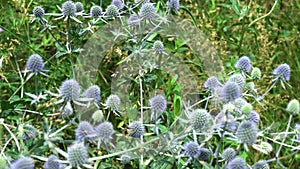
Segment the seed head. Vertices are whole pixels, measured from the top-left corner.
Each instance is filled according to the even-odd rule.
[[[77,2],[75,3],[76,11],[77,12],[82,12],[84,9],[84,7],[82,3],[81,2]]]
[[[119,11],[118,12],[119,8],[118,7],[112,4],[108,6],[107,5],[106,11],[106,15],[110,17],[114,17],[118,15]]]
[[[143,124],[139,121],[134,121],[136,122],[131,122],[133,123],[129,124],[129,136],[136,138],[140,138],[140,135],[141,137],[144,133],[144,128]]]
[[[222,156],[222,158],[226,161],[228,162],[232,160],[236,157],[236,151],[232,148],[227,148],[223,151]]]
[[[59,158],[55,155],[51,154],[53,155],[50,155],[44,165],[44,169],[60,169],[61,166],[59,162],[58,163]]]
[[[34,169],[34,162],[31,158],[27,157],[23,157],[21,158],[16,161],[12,163],[11,168],[12,169]]]
[[[98,85],[93,85],[89,87],[84,93],[84,94],[86,98],[90,98],[94,99],[95,102],[99,102],[101,99],[101,95],[100,97],[101,91]]]
[[[96,5],[95,5],[91,7],[90,12],[90,16],[94,18],[97,18],[101,16],[102,12],[102,10],[100,6]]]
[[[105,105],[106,104],[107,107],[111,109],[111,111],[118,111],[119,107],[120,107],[121,101],[118,95],[112,94],[107,98]]]
[[[152,110],[156,113],[162,113],[166,110],[167,106],[167,102],[164,96],[160,95],[156,95],[156,96],[152,98],[149,100],[149,104]]]
[[[219,81],[217,77],[213,76],[212,76],[210,77],[206,80],[206,81],[203,86],[204,87],[208,89],[212,90],[218,87],[221,87],[221,83]]]
[[[270,168],[268,164],[265,160],[262,160],[256,163],[251,167],[254,169],[269,169]]]
[[[286,110],[291,113],[295,115],[299,114],[300,112],[300,108],[299,101],[295,99],[294,99],[290,101],[287,106]]]
[[[234,65],[234,67],[241,70],[242,71],[247,72],[247,73],[251,71],[251,63],[250,59],[246,56],[242,56],[241,58],[237,60],[237,61]]]
[[[243,143],[250,145],[254,144],[256,142],[258,130],[256,124],[250,121],[243,121],[239,126],[236,133],[238,140],[242,142]]]
[[[208,110],[202,109],[197,109],[193,111],[191,116],[190,118],[190,122],[193,128],[193,129],[198,130],[199,130],[203,129],[205,125],[208,121],[209,115],[207,111]]]
[[[96,134],[96,133],[93,126],[88,122],[86,121],[81,121],[78,126],[75,132],[76,137],[78,141],[83,142],[84,140],[88,140],[91,141],[94,136],[95,138]]]
[[[153,4],[151,3],[144,3],[141,8],[139,12],[142,18],[147,20],[151,20],[155,18],[156,17],[155,8]]]
[[[113,0],[111,4],[114,5],[120,9],[123,9],[124,8],[124,4],[122,0]]]
[[[191,158],[195,158],[199,157],[200,153],[200,145],[199,147],[198,143],[191,141],[187,143],[186,144],[184,147],[184,155],[185,155]]]
[[[235,158],[229,162],[226,168],[227,169],[248,169],[247,165],[244,159],[240,158],[241,157],[237,157]]]
[[[240,74],[234,74],[230,76],[228,80],[229,82],[233,82],[237,83],[240,88],[241,91],[243,89],[245,84],[245,80],[243,76]]]
[[[160,41],[158,40],[153,43],[153,48],[152,48],[154,52],[154,53],[158,54],[158,55],[163,53],[165,51],[164,44]]]
[[[261,73],[260,69],[255,67],[255,69],[254,67],[252,71],[251,72],[251,78],[254,79],[260,79],[261,77]]]
[[[222,94],[224,98],[226,103],[233,101],[238,98],[242,96],[242,94],[240,88],[238,84],[234,82],[229,81],[223,86],[222,93]]]
[[[102,123],[95,127],[95,130],[99,139],[106,141],[108,141],[112,136],[114,132],[113,126],[111,122],[109,122],[105,121],[107,122],[102,122]]]
[[[211,151],[209,149],[201,147],[199,150],[200,151],[199,156],[200,157],[198,157],[200,161],[204,161],[208,159],[209,157],[210,155],[211,157]]]
[[[92,118],[95,122],[99,122],[103,120],[104,118],[102,110],[98,110],[94,112],[92,116]]]
[[[69,149],[67,151],[68,157],[67,159],[68,161],[72,167],[78,167],[88,162],[88,153],[86,147],[82,144],[84,143],[76,143],[67,148]]]
[[[62,11],[63,15],[68,17],[73,16],[75,16],[76,11],[76,7],[73,1],[67,1],[63,3],[62,7]]]
[[[43,71],[44,67],[44,63],[43,60],[40,55],[36,54],[32,54],[29,58],[26,64],[26,67],[29,72],[36,72]]]
[[[280,79],[284,81],[289,81],[290,79],[290,66],[287,64],[282,64],[280,65],[276,68],[274,69],[272,73],[277,77]]]
[[[42,18],[45,14],[45,13],[44,9],[40,6],[35,6],[33,10],[33,13],[34,17],[38,18]]]
[[[80,94],[80,87],[77,81],[73,79],[68,79],[70,80],[65,80],[60,87],[60,94],[63,99],[67,102],[77,100],[79,98]]]

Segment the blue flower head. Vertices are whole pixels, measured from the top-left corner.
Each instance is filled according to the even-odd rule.
[[[276,68],[274,69],[272,73],[278,78],[284,81],[289,81],[290,79],[290,66],[287,64],[282,64],[280,65]]]
[[[246,56],[243,56],[239,59],[238,59],[234,65],[234,67],[248,73],[251,71],[251,63],[250,59]]]

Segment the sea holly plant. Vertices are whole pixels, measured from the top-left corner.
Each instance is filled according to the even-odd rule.
[[[255,86],[258,79],[265,77],[259,68],[251,66],[255,61],[244,55],[237,59],[234,65],[234,73],[222,74],[212,71],[214,67],[220,66],[208,40],[199,35],[199,30],[187,22],[172,18],[181,8],[179,0],[160,1],[156,3],[145,0],[126,2],[119,0],[113,0],[109,5],[89,4],[89,9],[81,2],[66,1],[57,6],[57,13],[49,13],[40,6],[33,7],[32,22],[39,23],[43,33],[48,34],[54,39],[57,52],[45,61],[37,54],[31,55],[27,62],[25,72],[29,72],[31,76],[41,74],[50,78],[55,73],[59,74],[61,69],[46,71],[45,67],[56,60],[63,58],[69,66],[66,75],[60,78],[48,89],[40,90],[36,81],[35,86],[36,94],[25,93],[34,104],[14,109],[19,116],[12,117],[17,123],[8,124],[10,119],[0,119],[0,127],[5,128],[5,142],[0,155],[0,168],[23,168],[30,169],[42,167],[46,169],[79,168],[102,168],[112,164],[124,167],[129,164],[134,168],[224,168],[232,169],[239,168],[267,168],[277,165],[285,167],[281,161],[298,153],[299,149],[299,124],[292,130],[293,117],[299,116],[300,108],[298,99],[292,99],[286,106],[285,112],[290,115],[285,131],[273,133],[269,127],[264,128],[262,115],[265,113],[259,109],[265,96],[270,93],[279,81],[284,89],[291,77],[289,64],[283,63],[266,75],[273,75],[272,85],[264,92]],[[193,62],[188,54],[201,55],[199,59],[208,72],[209,77],[203,82],[198,81],[189,70],[187,63]],[[246,157],[248,153],[257,153],[263,157],[254,163]],[[110,64],[109,81],[102,68]],[[242,19],[247,10],[236,9]],[[287,155],[282,153],[282,149],[290,149],[291,154]],[[33,113],[38,123],[31,119],[26,121]],[[53,25],[58,22],[65,26]],[[43,90],[47,94],[38,94]],[[109,87],[102,87],[111,82]],[[17,152],[16,155],[7,149]],[[18,90],[12,95],[17,95]],[[198,97],[192,97],[196,93]]]

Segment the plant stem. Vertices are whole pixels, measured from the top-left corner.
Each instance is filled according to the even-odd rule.
[[[143,93],[142,80],[140,76],[139,80],[140,86],[140,97],[141,111],[141,119],[140,120],[143,125]],[[141,154],[141,163],[143,169],[144,160],[143,159],[143,154]],[[143,144],[143,135],[141,135],[141,144]]]
[[[290,114],[288,124],[286,130],[286,134],[285,134],[283,139],[278,150],[276,154],[276,158],[278,158],[281,150],[282,148],[282,143],[283,145],[287,137],[287,133],[290,127],[291,121],[293,116],[291,115]]]
[[[35,93],[37,97],[38,95],[38,76],[39,75],[35,74]]]

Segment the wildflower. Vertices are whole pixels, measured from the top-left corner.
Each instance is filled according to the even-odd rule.
[[[241,111],[242,107],[246,104],[247,104],[247,101],[245,99],[241,98],[236,98],[238,99],[235,99],[233,103],[236,108]]]
[[[184,155],[185,155],[191,158],[198,158],[201,152],[200,151],[200,145],[199,147],[198,143],[191,141],[187,143],[186,144],[184,147]]]
[[[199,156],[198,155],[199,160],[204,161],[208,159],[211,154],[211,151],[209,149],[201,147],[199,150],[200,151]]]
[[[230,76],[228,80],[228,82],[233,82],[237,83],[240,88],[241,91],[243,89],[245,84],[245,80],[243,76],[240,74],[234,74]]]
[[[286,110],[291,113],[295,115],[299,114],[300,112],[300,105],[298,100],[294,99],[290,101],[287,106]]]
[[[39,73],[45,76],[49,76],[44,73],[42,73],[47,71],[48,70],[44,70],[44,62],[41,56],[37,54],[32,54],[27,61],[26,66],[26,68],[25,72],[28,72],[36,74]]]
[[[251,167],[254,169],[269,169],[270,168],[268,164],[265,160],[262,160],[256,163]]]
[[[212,90],[218,87],[221,87],[221,83],[219,81],[217,77],[213,76],[212,76],[208,78],[205,82],[203,86],[204,87],[210,90]]]
[[[88,98],[92,98],[96,103],[100,101],[101,100],[100,96],[101,98],[101,91],[98,85],[93,85],[89,87],[84,93],[85,97]]]
[[[134,26],[139,26],[140,24],[140,19],[138,15],[136,14],[131,14],[128,19],[128,24]]]
[[[88,122],[86,121],[81,121],[78,126],[75,132],[75,133],[77,140],[81,141],[81,142],[85,140],[92,141],[92,138],[96,136],[96,133],[93,126]]]
[[[151,108],[157,116],[158,115],[159,115],[165,111],[166,111],[167,106],[167,102],[164,96],[160,95],[157,95],[149,100],[149,104]]]
[[[132,157],[131,156],[127,154],[123,154],[123,156],[122,154],[120,158],[117,159],[121,161],[122,165],[126,165],[127,164],[131,161]]]
[[[45,14],[45,10],[40,6],[35,6],[33,10],[33,14],[35,18],[42,18]]]
[[[103,122],[101,123],[93,129],[96,131],[96,132],[99,139],[100,140],[104,140],[102,141],[108,142],[108,141],[112,136],[114,132],[113,126],[111,122]]]
[[[27,157],[23,157],[21,158],[16,161],[12,163],[11,168],[12,169],[34,169],[34,162],[31,158]]]
[[[101,16],[102,12],[102,10],[100,6],[96,5],[95,5],[91,7],[90,12],[90,16],[94,18],[97,18]]]
[[[202,109],[197,109],[193,111],[191,116],[190,118],[190,122],[193,128],[193,129],[198,130],[199,130],[203,129],[205,125],[208,121],[209,115],[207,111],[208,110]]]
[[[222,158],[226,161],[228,162],[232,160],[236,157],[236,151],[232,148],[227,148],[223,151],[222,156]]]
[[[238,59],[236,63],[235,62],[234,67],[240,69],[242,71],[249,73],[251,70],[251,63],[250,59],[246,56],[242,56],[242,57]]]
[[[51,154],[53,155],[50,155],[44,165],[44,168],[47,169],[61,169],[61,166],[59,162],[58,163],[59,158],[55,155]]]
[[[252,104],[248,103],[246,103],[246,104],[242,106],[241,111],[242,113],[248,115],[253,109],[253,108]]]
[[[67,159],[71,166],[74,167],[78,167],[82,165],[87,163],[88,161],[88,153],[86,147],[82,144],[84,143],[76,143],[68,147],[67,152],[68,156]]]
[[[255,143],[256,142],[258,130],[256,124],[250,121],[243,121],[239,126],[236,133],[238,140],[242,142],[243,143],[251,145]]]
[[[83,12],[84,11],[84,7],[82,3],[81,2],[77,2],[75,3],[76,11],[77,12]]]
[[[142,18],[148,20],[152,20],[156,17],[155,8],[153,4],[151,3],[144,3],[141,8],[139,12]]]
[[[226,118],[226,114],[222,113],[218,116],[217,121],[216,123],[218,127],[230,131],[235,131],[237,129],[237,125],[235,121],[234,116],[228,113]],[[225,128],[225,124],[226,122],[226,126]]]
[[[152,50],[153,48],[154,53],[159,55],[163,53],[165,51],[164,44],[160,41],[158,40],[154,42],[153,45]]]
[[[280,65],[276,68],[274,69],[272,73],[277,77],[275,78],[280,78],[278,79],[285,81],[289,81],[290,79],[290,66],[287,64],[282,64]]]
[[[174,11],[178,11],[180,9],[180,5],[179,0],[170,0],[167,2],[167,6],[174,10]]]
[[[253,68],[253,70],[251,72],[251,78],[254,79],[260,79],[261,77],[261,72],[259,68]]]
[[[224,98],[226,103],[233,101],[238,98],[242,96],[241,90],[238,84],[234,82],[229,81],[223,86],[222,90],[222,94],[221,94]]]
[[[107,5],[106,11],[106,15],[110,17],[114,17],[118,15],[119,13],[118,9],[119,11],[118,7],[112,4],[108,6]]]
[[[121,103],[119,96],[114,94],[111,94],[107,99],[105,103],[106,107],[110,108],[112,112],[113,111],[118,111],[119,108]]]
[[[74,101],[78,99],[80,95],[80,91],[81,91],[80,87],[77,81],[73,79],[69,79],[71,80],[65,80],[60,87],[60,95],[63,99],[63,100],[67,102],[72,101]]]
[[[124,4],[122,0],[113,0],[111,4],[114,5],[120,9],[123,9],[125,5]]]
[[[227,169],[248,169],[247,165],[244,159],[240,158],[241,157],[237,157],[235,158],[229,162],[226,168]]]
[[[252,112],[251,110],[248,116],[247,115],[247,120],[251,121],[257,124],[260,120],[260,116],[256,111],[252,110]]]
[[[136,138],[140,138],[144,133],[144,127],[142,123],[138,121],[136,121],[131,123],[130,122],[128,129],[129,127],[129,136]]]
[[[103,114],[102,110],[98,110],[94,112],[92,116],[92,118],[95,122],[99,122],[103,120]]]
[[[73,1],[67,1],[63,3],[62,8],[62,13],[63,15],[68,17],[75,16],[76,10],[76,6]]]

